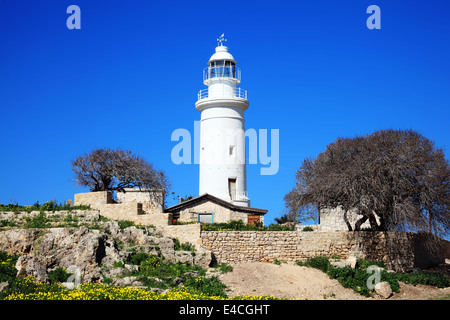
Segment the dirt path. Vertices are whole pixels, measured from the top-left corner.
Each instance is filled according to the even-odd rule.
[[[289,264],[274,265],[276,264],[256,262],[258,263],[242,263],[233,265],[233,271],[219,277],[231,290],[228,296],[237,295],[271,295],[279,298],[292,299],[328,299],[351,300],[365,300],[374,298],[366,298],[354,292],[353,290],[342,287],[337,280],[328,278],[330,277],[321,271],[316,269]],[[450,295],[450,288],[441,289],[422,285],[414,286],[401,283],[401,288],[400,293],[395,294],[389,299],[431,299],[441,297],[447,294]]]
[[[228,295],[271,295],[279,298],[294,299],[292,298],[305,299],[359,299],[366,299],[360,295],[354,293],[352,289],[347,289],[342,287],[337,280],[331,279],[323,272],[316,269],[287,264],[278,265],[266,263],[257,262],[255,263],[242,263],[233,265],[233,271],[221,276],[221,279],[231,290]]]

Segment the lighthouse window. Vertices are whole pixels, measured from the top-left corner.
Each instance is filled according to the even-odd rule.
[[[212,67],[223,67],[225,63],[225,61],[213,61],[211,64]]]
[[[211,63],[210,61],[209,73],[209,77],[213,78],[216,77],[231,77],[236,78],[236,70],[235,63],[231,61],[212,61]]]
[[[234,152],[234,147],[235,146],[231,145],[229,147],[229,156],[233,156]]]

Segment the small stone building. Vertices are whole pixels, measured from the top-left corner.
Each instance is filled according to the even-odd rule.
[[[264,216],[268,210],[263,209],[239,206],[216,197],[206,193],[193,199],[185,201],[171,207],[165,209],[164,212],[170,214],[172,219],[176,221],[185,222],[221,223],[228,222],[231,220],[241,220],[245,223],[253,224],[254,223],[264,223]]]
[[[116,192],[117,201],[113,199],[112,193],[107,191],[103,191],[74,194],[74,205],[88,205],[93,209],[99,210],[101,214],[112,219],[123,220],[128,220],[149,223],[156,225],[168,225],[168,215],[163,213],[164,203],[164,194],[163,190],[154,190],[134,188],[125,188],[123,192]]]

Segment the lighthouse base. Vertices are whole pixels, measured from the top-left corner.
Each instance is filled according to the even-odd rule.
[[[250,207],[250,200],[248,199],[244,199],[246,200],[232,200],[232,204],[238,206],[246,207]]]

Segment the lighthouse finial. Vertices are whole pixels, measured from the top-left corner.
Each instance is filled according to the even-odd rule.
[[[218,45],[219,46],[223,46],[223,42],[225,42],[228,40],[224,38],[224,33],[217,39]]]

